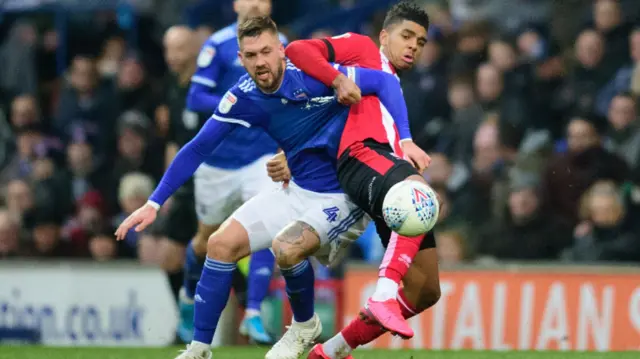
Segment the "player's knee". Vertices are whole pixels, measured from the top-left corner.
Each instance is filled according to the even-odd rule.
[[[239,223],[232,220],[232,225],[224,225],[210,236],[207,242],[207,256],[212,259],[227,262],[236,262],[250,254],[250,246],[247,233]]]
[[[286,228],[275,237],[272,243],[272,247],[278,266],[283,268],[287,268],[296,265],[315,253],[320,247],[320,240],[315,230],[305,223],[301,222],[295,222]]]
[[[273,252],[275,256],[277,265],[280,267],[285,268],[291,267],[301,262],[308,257],[303,249],[294,245],[280,241],[277,238],[273,240],[272,245]]]

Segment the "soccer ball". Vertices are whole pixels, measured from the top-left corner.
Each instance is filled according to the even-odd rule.
[[[383,204],[383,218],[391,230],[401,235],[408,236],[416,236],[427,232],[433,229],[437,221],[439,213],[439,205],[436,194],[430,186],[418,181],[409,180],[397,183],[389,190],[384,199]]]

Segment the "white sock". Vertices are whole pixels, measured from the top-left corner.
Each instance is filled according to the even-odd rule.
[[[189,350],[192,351],[198,352],[199,351],[211,351],[210,344],[208,344],[196,341],[192,341],[189,347]]]
[[[375,291],[372,296],[372,300],[380,302],[388,300],[394,298],[396,298],[399,287],[398,283],[397,283],[390,279],[384,277],[380,277],[377,282]]]
[[[334,359],[343,359],[351,353],[352,349],[347,343],[342,334],[339,333],[333,337],[326,342],[322,345],[324,352],[329,358]]]
[[[246,309],[245,312],[245,318],[250,318],[258,316],[258,318],[261,314],[262,313],[258,310],[254,309]]]

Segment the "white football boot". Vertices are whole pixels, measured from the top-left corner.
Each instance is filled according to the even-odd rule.
[[[212,359],[212,353],[209,345],[201,343],[193,343],[186,346],[186,350],[182,350],[180,354],[175,359]]]
[[[322,325],[318,315],[314,313],[314,316],[309,321],[302,323],[298,323],[294,319],[283,336],[269,351],[265,356],[265,359],[299,359],[304,353],[308,349],[313,345],[315,341],[322,333]]]

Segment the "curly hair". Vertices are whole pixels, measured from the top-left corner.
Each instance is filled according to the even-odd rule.
[[[430,23],[429,17],[426,11],[412,1],[401,1],[392,7],[387,13],[382,27],[386,29],[403,21],[406,20],[414,22],[422,26],[427,30],[428,30]]]

